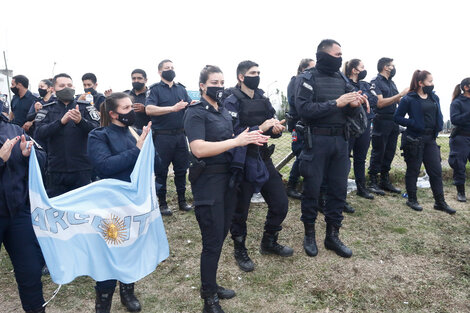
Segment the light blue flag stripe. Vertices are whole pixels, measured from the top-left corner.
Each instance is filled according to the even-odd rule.
[[[53,281],[58,284],[67,284],[78,276],[87,275],[98,281],[113,279],[126,283],[135,282],[154,271],[157,265],[169,256],[169,247],[162,219],[155,196],[155,182],[153,176],[154,150],[150,133],[144,143],[131,176],[131,183],[113,179],[105,179],[74,190],[49,200],[45,191],[34,147],[31,153],[29,175],[29,183],[33,226]]]

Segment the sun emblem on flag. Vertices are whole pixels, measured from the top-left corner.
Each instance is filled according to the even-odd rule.
[[[102,220],[101,227],[102,231],[101,232],[103,236],[105,241],[109,244],[117,245],[122,243],[126,235],[125,236],[126,227],[123,220],[117,216],[113,215],[112,214],[111,218]]]

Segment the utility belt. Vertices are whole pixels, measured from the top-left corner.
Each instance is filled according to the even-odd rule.
[[[376,113],[374,119],[379,120],[394,120],[394,114],[384,114]]]
[[[470,137],[470,132],[468,131],[463,130],[458,127],[456,127],[452,129],[451,133],[450,138],[454,138],[455,136],[460,135],[458,136]]]
[[[303,121],[299,121],[296,125],[296,131],[302,134],[306,140],[307,145],[308,149],[313,149],[313,135],[330,136],[344,136],[345,140],[349,140],[349,132],[347,126],[341,127],[337,127],[325,125],[324,127],[318,127],[318,125],[314,126],[310,125],[305,125]]]
[[[424,135],[434,135],[435,132],[434,129],[430,128],[426,128],[422,133]]]
[[[194,157],[193,157],[190,164],[188,178],[191,183],[193,183],[203,174],[222,174],[230,172],[230,164],[221,164],[207,165],[203,160],[198,160]]]
[[[174,135],[183,134],[184,132],[184,128],[179,128],[181,129],[162,130],[153,130],[153,133],[156,135]]]

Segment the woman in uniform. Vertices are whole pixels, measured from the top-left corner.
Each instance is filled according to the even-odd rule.
[[[219,298],[226,299],[234,297],[236,292],[220,287],[216,281],[217,268],[224,240],[229,230],[236,201],[229,169],[231,160],[230,149],[251,144],[261,145],[267,141],[269,137],[261,135],[260,131],[248,132],[248,128],[234,139],[231,114],[218,102],[224,89],[224,78],[221,70],[215,66],[208,65],[200,72],[199,85],[201,96],[201,101],[190,105],[184,117],[184,127],[192,153],[197,159],[193,160],[189,173],[195,206],[195,214],[201,231],[202,241],[202,248],[200,269],[201,273],[201,296],[204,300],[204,313],[223,313],[219,303]]]
[[[363,62],[359,59],[353,59],[345,63],[344,69],[344,73],[356,91],[362,90],[362,93],[368,97],[368,101],[364,105],[364,109],[367,113],[368,121],[367,127],[363,134],[358,137],[351,137],[349,140],[349,149],[350,153],[353,152],[353,159],[355,180],[357,188],[357,195],[367,199],[374,199],[374,197],[366,187],[365,172],[365,163],[370,144],[370,140],[371,120],[373,116],[370,110],[370,106],[375,104],[377,101],[377,97],[371,93],[371,85],[367,82],[363,80],[367,74]]]
[[[466,172],[466,165],[468,160],[470,160],[470,77],[469,77],[462,80],[462,82],[456,86],[452,98],[452,102],[450,108],[450,118],[451,122],[455,127],[449,140],[450,148],[450,152],[448,161],[453,170],[453,177],[457,190],[457,199],[461,202],[466,202],[465,188]]]
[[[436,142],[436,137],[443,127],[443,117],[440,109],[439,98],[433,91],[434,86],[432,74],[427,71],[416,70],[413,75],[408,94],[402,98],[396,111],[394,117],[395,122],[408,128],[402,135],[402,146],[404,158],[407,166],[405,179],[408,196],[407,205],[414,210],[419,211],[423,211],[417,200],[417,187],[416,185],[422,162],[423,163],[430,178],[431,187],[435,201],[434,209],[443,211],[449,214],[454,214],[456,211],[449,207],[444,198],[440,149]],[[408,118],[404,117],[408,114]]]
[[[113,93],[107,97],[104,103],[101,107],[101,127],[95,129],[89,134],[88,143],[88,151],[94,151],[89,154],[89,158],[97,174],[101,178],[112,178],[130,182],[130,175],[133,170],[139,154],[150,128],[151,122],[143,130],[140,136],[130,127],[135,121],[135,113],[133,109],[133,105],[129,95],[122,93]],[[97,313],[106,313],[110,312],[112,298],[116,284],[116,280],[108,280],[96,283],[96,303],[95,308]],[[141,306],[134,293],[134,283],[126,284],[120,282],[120,291],[121,301],[126,307],[129,312],[137,312],[141,310]]]

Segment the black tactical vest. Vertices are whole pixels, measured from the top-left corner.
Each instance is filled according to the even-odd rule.
[[[331,76],[314,69],[312,72],[312,77],[314,89],[314,102],[325,102],[329,100],[335,100],[347,92],[347,83],[340,73],[335,73]],[[342,126],[346,124],[347,120],[345,115],[340,107],[335,107],[330,114],[317,120],[311,122],[317,126]]]
[[[251,127],[255,126],[260,125],[266,120],[270,118],[269,114],[270,112],[270,104],[268,98],[258,99],[251,99],[244,95],[239,89],[232,91],[239,101],[240,106],[239,107],[238,117],[241,126],[246,127]]]

